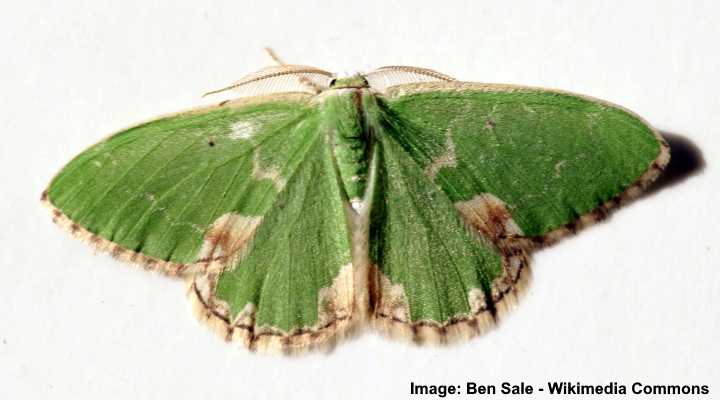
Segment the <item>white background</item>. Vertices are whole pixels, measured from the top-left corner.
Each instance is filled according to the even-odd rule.
[[[712,399],[720,396],[720,277],[718,160],[720,156],[720,31],[718,2],[533,2],[447,1],[394,3],[387,1],[320,2],[270,1],[126,1],[109,3],[89,1],[15,2],[2,6],[0,122],[0,222],[0,398],[140,398],[408,398],[410,381],[425,384],[526,382],[539,387],[550,379],[594,383],[711,384]],[[200,95],[270,63],[261,49],[268,44],[289,62],[313,65],[336,72],[351,72],[394,63],[430,67],[464,80],[515,83],[560,88],[601,97],[634,110],[671,136],[676,156],[671,179],[652,194],[616,213],[611,220],[534,256],[532,286],[517,310],[490,334],[451,348],[420,348],[387,340],[369,331],[332,352],[289,359],[256,355],[223,343],[191,316],[182,282],[136,270],[92,251],[54,226],[37,200],[52,176],[77,153],[110,132],[151,116],[201,104]]]

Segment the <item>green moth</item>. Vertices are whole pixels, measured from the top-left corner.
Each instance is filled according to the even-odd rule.
[[[669,160],[669,146],[649,124],[630,111],[604,101],[562,91],[521,86],[460,82],[433,70],[393,65],[342,79],[314,67],[282,65],[261,70],[229,86],[249,96],[158,118],[118,132],[81,153],[59,172],[42,196],[56,223],[100,250],[150,270],[189,277],[189,295],[197,315],[228,341],[236,341],[253,350],[295,352],[331,343],[364,326],[417,343],[443,343],[469,338],[486,330],[513,305],[529,279],[528,254],[606,216],[610,210],[638,194],[659,175]]]

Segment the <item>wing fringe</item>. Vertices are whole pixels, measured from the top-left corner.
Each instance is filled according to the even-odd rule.
[[[49,201],[47,190],[41,196],[41,204],[50,211],[54,223],[80,241],[94,248],[96,252],[105,253],[120,261],[125,262],[150,272],[159,273],[169,276],[184,276],[204,272],[221,271],[235,256],[221,257],[194,263],[178,263],[153,257],[142,253],[131,250],[91,232],[71,219]]]

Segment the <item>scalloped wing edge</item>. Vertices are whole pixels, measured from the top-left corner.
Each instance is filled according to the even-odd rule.
[[[310,350],[322,349],[331,350],[340,342],[358,334],[362,325],[359,320],[352,314],[334,319],[319,327],[298,329],[290,333],[279,330],[267,329],[257,332],[254,325],[234,323],[217,308],[212,305],[214,295],[206,296],[198,286],[195,280],[189,280],[187,295],[193,313],[200,323],[204,324],[214,333],[228,343],[237,343],[250,351],[268,354],[299,355]]]
[[[390,339],[407,342],[417,345],[450,345],[460,343],[484,334],[496,327],[511,311],[515,309],[526,293],[532,278],[531,270],[529,266],[529,254],[520,251],[515,254],[503,256],[504,273],[493,281],[492,298],[489,305],[485,302],[475,311],[469,314],[457,316],[443,323],[423,320],[408,322],[386,315],[375,315],[371,322],[374,329]],[[513,263],[514,259],[519,266],[515,272],[510,271],[507,266]]]
[[[128,263],[147,271],[160,273],[170,276],[178,276],[186,274],[193,274],[202,272],[222,270],[236,255],[222,259],[217,258],[212,260],[193,263],[178,263],[160,259],[135,251],[126,248],[87,230],[79,224],[75,222],[49,201],[47,191],[44,191],[41,197],[41,203],[51,213],[53,223],[69,233],[74,238],[90,246],[97,252],[105,253],[120,261]]]
[[[322,349],[331,350],[339,343],[355,336],[369,326],[388,338],[420,345],[450,345],[481,335],[493,328],[513,310],[524,295],[531,280],[528,255],[524,251],[504,257],[504,266],[511,264],[514,258],[519,266],[514,273],[505,267],[505,273],[493,282],[493,293],[490,305],[485,304],[474,313],[455,317],[443,323],[432,321],[416,321],[409,323],[394,318],[388,315],[372,314],[364,318],[359,314],[336,319],[318,328],[306,328],[289,333],[276,330],[265,330],[256,333],[253,325],[235,324],[226,317],[221,309],[212,305],[213,295],[204,295],[195,280],[189,281],[187,295],[196,318],[218,336],[228,343],[238,343],[249,350],[261,353],[291,355],[299,355],[308,351]],[[375,273],[380,273],[375,266]]]

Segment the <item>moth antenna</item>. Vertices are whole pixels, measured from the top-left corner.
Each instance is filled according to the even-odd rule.
[[[207,96],[219,93],[232,89],[234,87],[227,87],[223,88],[206,92],[201,95],[201,98],[205,98]]]
[[[316,94],[321,92],[327,87],[313,81],[304,74],[317,74],[325,76],[333,76],[329,72],[310,67],[287,64],[277,55],[273,49],[269,47],[265,47],[264,49],[270,58],[279,65],[265,68],[238,81],[228,86],[204,93],[202,97],[219,93],[238,88],[270,78],[286,75],[294,75],[300,85],[306,90]]]
[[[302,76],[298,76],[298,79],[301,84],[305,86],[316,94],[321,92],[323,89],[306,77]],[[284,66],[287,65],[277,54],[271,47],[267,46],[264,49],[270,58],[276,63],[280,66]]]
[[[240,90],[244,90],[246,94],[258,95],[257,94],[277,92],[277,87],[280,86],[287,89],[289,84],[291,87],[289,91],[299,91],[310,92],[317,94],[328,87],[333,74],[329,72],[312,67],[299,65],[286,65],[280,66],[275,66],[267,67],[244,77],[238,81],[232,84],[219,89],[207,92],[203,96],[219,93],[234,89]]]
[[[211,95],[223,92],[234,89],[238,85],[231,85],[222,88],[206,92],[202,94],[201,98],[203,98],[209,95]]]
[[[263,48],[267,54],[271,59],[274,62],[279,66],[283,66],[287,65],[277,54],[271,47],[267,46]],[[219,89],[214,90],[204,93],[201,97],[203,98],[209,95],[211,95],[234,89],[239,86],[237,84],[233,84]],[[312,88],[314,92],[317,88]]]
[[[377,69],[367,74],[367,75],[388,73],[404,73],[413,75],[424,76],[432,78],[441,81],[455,81],[456,79],[445,74],[426,68],[417,67],[411,66],[400,66],[395,65],[391,66],[384,66]]]
[[[316,84],[306,77],[302,76],[298,76],[298,79],[301,84],[305,86],[316,94],[322,92],[322,88]]]
[[[268,55],[274,62],[280,66],[283,66],[287,64],[275,53],[275,51],[270,47],[265,47],[264,49]]]
[[[446,82],[455,81],[454,78],[433,70],[425,68],[409,66],[399,66],[385,66],[365,74],[364,75],[372,87],[381,91],[395,85],[407,83],[434,82]]]

